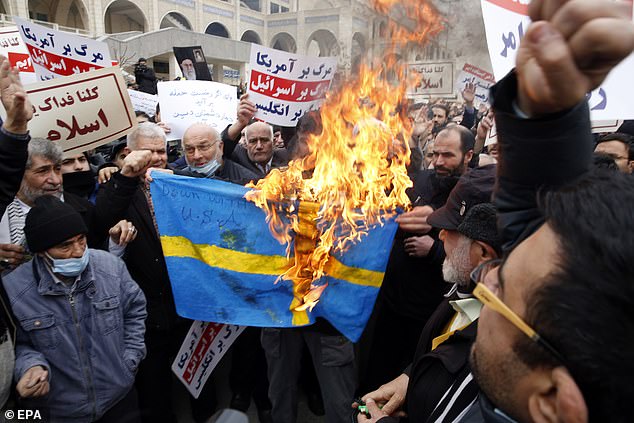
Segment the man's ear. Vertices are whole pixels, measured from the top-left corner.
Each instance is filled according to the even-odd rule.
[[[576,383],[568,371],[563,367],[558,367],[550,370],[548,384],[544,385],[542,390],[533,392],[529,398],[528,403],[528,407],[531,419],[536,423],[588,423],[588,412],[584,397]]]
[[[126,156],[130,154],[133,151],[127,146],[126,145],[123,149],[124,153],[125,151]]]
[[[476,263],[476,266],[487,261],[498,258],[498,255],[492,247],[486,243],[481,241],[474,241],[472,245],[472,252],[471,250],[472,258],[472,263]],[[475,254],[475,260],[473,255]]]
[[[469,150],[466,154],[465,152],[464,161],[465,165],[469,164],[472,159],[474,154],[473,150]]]
[[[634,160],[632,160],[628,162],[629,173],[634,174]]]

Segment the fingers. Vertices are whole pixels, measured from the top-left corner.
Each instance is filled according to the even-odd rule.
[[[366,406],[369,413],[372,419],[374,419],[387,415],[386,412],[382,411],[378,406],[375,401],[371,398],[369,398],[366,402]]]
[[[530,25],[518,52],[517,61],[518,85],[519,85],[518,98],[520,108],[530,116],[554,113],[572,107],[584,98],[589,86],[587,79],[578,69],[568,46],[561,34],[547,22],[541,21]]]
[[[529,6],[528,12],[531,19],[534,22],[542,20],[550,20],[552,17],[562,5],[566,3],[571,0],[532,0]]]
[[[591,0],[577,0],[570,1],[560,7],[549,20],[552,25],[560,32],[565,39],[569,39],[572,35],[582,28],[585,24],[595,19],[612,18],[619,20],[631,20],[631,3],[617,1],[613,1],[607,4],[603,1]],[[621,34],[613,32],[614,37],[618,38]]]
[[[634,25],[630,22],[622,19],[604,18],[598,18],[587,23],[569,39],[569,46],[578,67],[583,70],[591,79],[592,85],[588,91],[597,87],[605,78],[610,70],[634,50]]]
[[[15,244],[0,244],[0,261],[6,264],[14,265],[19,264],[23,262],[25,257],[25,251],[23,247],[19,245]]]

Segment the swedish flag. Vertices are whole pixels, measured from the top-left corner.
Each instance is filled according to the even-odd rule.
[[[326,275],[319,283],[329,283],[313,311],[292,311],[293,291],[291,281],[275,281],[290,266],[286,256],[286,247],[273,238],[265,221],[265,212],[243,198],[248,188],[215,180],[186,178],[154,172],[151,190],[153,203],[178,314],[184,317],[196,320],[260,327],[290,327],[312,324],[317,317],[323,317],[354,343],[359,339],[373,308],[383,277],[397,225],[391,220],[384,225],[373,228],[362,241],[342,254],[333,254],[326,265]]]

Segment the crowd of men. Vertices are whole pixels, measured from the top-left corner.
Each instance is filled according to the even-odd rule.
[[[629,376],[634,373],[634,349],[627,333],[634,333],[634,232],[629,228],[634,220],[634,125],[629,120],[615,133],[593,136],[585,94],[598,86],[618,62],[634,51],[634,30],[630,6],[607,0],[534,0],[528,9],[532,20],[520,47],[516,69],[492,88],[492,110],[475,109],[473,86],[466,86],[462,110],[440,102],[411,106],[410,210],[397,217],[398,226],[382,286],[366,333],[355,345],[324,320],[298,328],[247,328],[231,348],[229,381],[211,380],[188,406],[195,422],[207,422],[219,406],[215,386],[228,386],[232,394],[230,408],[247,411],[253,399],[260,422],[291,423],[304,421],[297,411],[301,380],[313,410],[330,422],[546,422],[631,421],[628,399],[634,396]],[[256,108],[247,95],[241,95],[235,121],[221,132],[201,122],[188,127],[181,139],[183,158],[169,160],[165,124],[157,117],[138,116],[140,123],[125,139],[112,144],[108,161],[87,153],[66,155],[55,142],[28,136],[33,111],[15,69],[0,57],[0,92],[6,115],[0,130],[0,306],[0,407],[37,410],[46,422],[177,422],[183,412],[173,393],[182,388],[171,373],[171,364],[192,322],[177,315],[149,188],[155,171],[195,178],[212,178],[243,185],[308,154],[307,136],[323,131],[318,113],[307,114],[292,130],[253,120]],[[484,145],[494,119],[497,125],[498,143]]]

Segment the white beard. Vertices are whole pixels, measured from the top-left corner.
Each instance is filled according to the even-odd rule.
[[[183,76],[188,80],[196,80],[196,74],[195,69],[190,70],[192,71],[183,71]]]
[[[461,235],[456,247],[451,255],[447,255],[443,263],[442,270],[444,280],[449,283],[454,283],[460,286],[465,287],[469,285],[470,281],[470,274],[472,270],[469,253],[472,240],[466,237]]]

